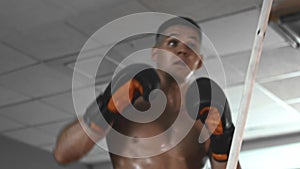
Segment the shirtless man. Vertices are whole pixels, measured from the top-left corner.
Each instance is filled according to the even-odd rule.
[[[198,85],[199,91],[201,98],[197,97],[193,97],[194,90],[192,90],[188,82],[187,77],[202,66],[202,58],[200,54],[201,31],[199,26],[192,20],[188,18],[180,17],[171,19],[165,22],[160,26],[156,40],[156,44],[152,50],[152,57],[157,65],[157,69],[150,68],[137,74],[133,79],[128,79],[127,74],[136,73],[136,68],[141,65],[131,65],[114,77],[120,84],[112,85],[110,84],[102,95],[98,96],[97,100],[88,107],[83,117],[71,124],[63,130],[58,139],[54,154],[55,159],[60,163],[66,164],[79,159],[87,153],[94,145],[96,141],[106,137],[109,149],[118,149],[121,154],[109,152],[114,169],[128,168],[145,169],[155,168],[156,169],[164,168],[179,169],[199,169],[203,167],[205,159],[209,158],[213,169],[219,169],[226,168],[227,161],[234,129],[231,119],[230,110],[224,94],[217,84],[210,80],[205,78],[199,79],[193,83]],[[132,104],[137,109],[144,112],[150,108],[149,98],[149,93],[155,89],[159,89],[164,92],[166,99],[166,107],[160,116],[151,122],[144,123],[134,122],[121,115],[131,113],[132,109],[127,107]],[[178,116],[180,116],[180,122],[167,133],[162,138],[158,143],[148,143],[138,138],[149,138],[160,134],[170,128]],[[177,134],[186,123],[192,123],[190,131],[186,132],[184,138],[174,145],[171,144],[178,136]],[[110,133],[111,128],[122,134],[136,139],[122,141],[118,136]],[[216,89],[218,94],[217,101],[211,104],[212,93],[208,91],[212,88]],[[161,148],[160,152],[152,156],[144,156],[145,152],[157,149],[157,146]],[[201,143],[198,141],[199,137],[203,137],[203,133],[200,135],[203,128],[207,129],[204,135],[209,136],[207,140]],[[197,118],[193,120],[192,110],[198,111]],[[129,97],[123,97],[125,92],[128,92],[129,87]],[[105,120],[99,116],[101,113]],[[186,65],[189,69],[184,68]],[[223,101],[218,102],[218,99]]]

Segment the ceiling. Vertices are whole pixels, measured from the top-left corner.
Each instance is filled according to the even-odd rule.
[[[250,55],[259,13],[260,0],[228,0],[224,1],[196,0],[185,2],[178,0],[138,0],[125,2],[120,0],[62,0],[23,0],[1,0],[0,5],[0,38],[0,133],[7,136],[48,151],[52,151],[57,136],[62,127],[74,120],[76,116],[72,100],[72,74],[77,56],[85,43],[94,32],[109,22],[126,15],[138,12],[148,12],[153,11],[193,17],[197,20],[208,38],[204,39],[204,44],[213,44],[214,50],[209,46],[204,46],[205,65],[214,79],[218,81],[222,78],[219,67],[214,66],[218,60],[215,50],[220,57],[224,68],[226,80],[226,90],[233,113],[233,117],[235,121],[242,95],[243,84]],[[273,29],[268,27],[256,83],[245,133],[245,140],[251,140],[259,138],[300,132],[300,99],[300,51],[291,47],[288,42]],[[103,60],[102,71],[97,74],[97,92],[102,91],[105,86],[104,79],[113,72],[108,71],[127,56],[123,53],[129,53],[140,49],[151,40],[151,38],[138,38],[126,43],[119,44],[110,56]],[[110,44],[100,44],[93,49],[86,51],[89,58],[79,61],[80,65],[94,65],[99,55],[104,55],[104,46]],[[107,153],[96,147],[81,161],[86,162],[98,162],[108,160]],[[91,78],[89,74],[89,66],[85,69],[75,70],[84,76]],[[198,73],[206,77],[207,73],[204,69]],[[76,93],[85,89],[83,85]],[[283,2],[279,0],[274,3],[279,4]],[[87,104],[91,101],[86,99]]]

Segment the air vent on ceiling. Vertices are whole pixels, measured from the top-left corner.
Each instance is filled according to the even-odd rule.
[[[300,1],[298,0],[283,0],[285,1],[280,1],[280,3],[276,4],[272,9],[270,20],[270,25],[276,30],[285,38],[286,38],[289,43],[295,48],[299,48],[300,44]]]

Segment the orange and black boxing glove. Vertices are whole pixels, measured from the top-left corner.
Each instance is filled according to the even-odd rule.
[[[186,104],[187,110],[191,117],[196,117],[196,119],[200,119],[205,126],[211,133],[210,140],[210,144],[211,156],[217,161],[222,162],[227,161],[231,145],[233,135],[234,131],[234,124],[232,123],[230,107],[223,91],[213,80],[206,78],[200,78],[193,82],[190,86],[186,94]],[[198,94],[194,93],[200,93]]]
[[[120,112],[122,112],[128,105],[133,104],[138,97],[142,96],[144,100],[149,101],[149,95],[152,90],[160,88],[160,81],[158,76],[155,70],[148,65],[144,64],[134,64],[127,67],[122,70],[114,77],[112,82],[108,86],[105,90],[103,94],[99,95],[95,101],[87,108],[85,113],[83,117],[84,122],[92,129],[97,132],[101,132],[105,130],[111,122],[118,118]]]

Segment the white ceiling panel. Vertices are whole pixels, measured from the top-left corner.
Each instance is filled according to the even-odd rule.
[[[40,146],[41,149],[47,151],[47,152],[51,152],[52,153],[55,147],[55,144],[48,144]]]
[[[270,26],[268,26],[266,32],[264,41],[263,46],[264,49],[272,49],[280,47],[290,46],[288,42],[279,34]],[[252,42],[254,41],[254,38],[253,38]],[[252,48],[252,44],[251,45],[251,50]],[[254,37],[254,35],[253,33],[253,37]],[[257,28],[257,23],[256,26]]]
[[[249,62],[249,60],[251,53],[250,51],[245,51],[247,52],[243,52],[228,56],[224,57],[222,57],[222,62],[226,65],[228,65],[239,72],[244,78],[245,76]]]
[[[78,54],[77,57],[78,60],[82,60],[91,58],[96,57],[103,58],[108,51],[109,51],[107,46],[104,46],[102,45],[98,42],[94,40],[90,39],[89,43],[88,44],[90,45],[83,46],[85,47],[81,49],[81,53]]]
[[[0,99],[0,107],[5,105],[10,104],[17,102],[23,101],[27,99],[28,99],[30,98],[23,95],[11,90],[0,86],[0,94],[1,92]]]
[[[262,81],[266,79],[272,78],[272,77],[297,71],[299,71],[300,69],[300,55],[299,50],[289,47],[282,47],[277,49],[269,50],[264,50],[262,54],[257,74],[257,79],[258,81]],[[247,52],[243,52],[229,56],[224,57],[223,60],[225,64],[229,64],[241,74],[245,76],[248,66],[251,53],[251,51],[245,51]]]
[[[224,90],[226,94],[227,98],[229,102],[230,107],[232,111],[235,115],[234,115],[235,117],[237,112],[238,114],[238,110],[240,106],[242,96],[243,86],[244,85],[238,85],[240,86],[236,86],[230,87]],[[256,91],[255,88],[254,91]]]
[[[52,122],[55,122],[72,118],[73,116],[68,114],[65,112],[58,110],[39,101],[30,101],[32,102],[28,102],[0,109],[0,114],[4,116],[19,122],[23,124],[30,125],[35,125]]]
[[[126,58],[126,59],[135,52],[137,52],[143,50],[148,50],[147,57],[150,57],[151,55],[151,50],[155,44],[155,38],[154,36],[149,34],[150,35],[146,35],[134,36],[122,41],[112,48],[119,54],[111,55],[110,56],[110,57],[119,62]]]
[[[279,48],[271,50],[263,51],[261,58],[261,62],[259,66],[258,77],[259,79],[270,78],[270,77],[280,75],[297,71],[300,71],[300,51],[295,49],[291,47],[281,47],[283,48]]]
[[[74,116],[75,118],[76,114],[75,109],[74,110],[74,105],[73,101],[72,94],[71,92],[66,92],[68,93],[65,93],[48,97],[41,99],[41,102],[43,102],[67,113]],[[104,86],[96,86],[96,95],[99,95],[100,93],[106,85]],[[86,90],[82,89],[80,89],[82,90],[77,90],[81,92]],[[74,97],[77,96],[76,94]]]
[[[284,106],[274,103],[272,104],[263,104],[262,106],[258,107],[254,107],[250,109],[249,117],[248,120],[248,124],[247,124],[249,129],[252,130],[256,129],[257,130],[266,128],[271,127],[277,127],[285,125],[295,124],[299,124],[300,120],[300,114],[296,111],[292,111]],[[283,120],[283,117],[289,120]]]
[[[300,103],[294,103],[296,104],[291,104],[291,106],[295,108],[299,113],[300,111]]]
[[[208,60],[204,60],[204,64],[202,68],[198,71],[201,77],[203,76],[208,77],[212,79],[218,83],[218,84],[223,85],[225,79],[226,85],[226,86],[230,86],[239,84],[244,81],[244,77],[236,70],[229,64],[225,62],[221,63],[222,62],[216,59],[210,59]]]
[[[225,90],[227,96],[232,110],[233,110],[234,113],[238,113],[237,112],[239,108],[242,96],[244,85],[237,85],[239,86],[230,87]],[[266,104],[270,104],[274,103],[274,100],[262,92],[258,86],[257,88],[257,84],[255,84],[253,92],[251,101],[250,108],[253,108],[260,107]]]
[[[6,26],[1,26],[0,29],[0,37],[2,37],[6,35],[16,31],[16,27],[10,25],[6,25],[4,24]],[[1,21],[3,20],[2,18]]]
[[[93,88],[89,87],[87,88],[83,88],[75,90],[74,91],[74,98],[72,98],[72,93],[70,92],[53,96],[47,97],[40,100],[42,102],[54,107],[59,110],[66,112],[71,116],[74,117],[78,116],[82,116],[87,106],[89,106],[95,98],[92,98],[89,94]],[[103,91],[106,86],[106,83],[105,85],[101,85],[95,86],[95,96],[99,95],[101,91]],[[72,102],[75,98],[76,102]],[[75,107],[77,111],[79,112],[75,112]],[[76,104],[80,104],[81,105],[76,105]]]
[[[19,52],[4,45],[0,43],[0,65],[1,69],[0,74],[4,72],[10,71],[16,69],[29,65],[34,64],[36,61],[33,59]]]
[[[299,158],[297,153],[300,151],[300,143],[296,143],[292,144],[289,144],[280,146],[272,147],[267,147],[255,150],[253,150],[241,152],[240,159],[239,157],[240,162],[244,169],[265,168],[286,169],[299,168],[300,164]],[[255,161],[255,163],[252,162]]]
[[[259,14],[259,10],[251,10],[245,12],[213,20],[201,23],[200,24],[205,34],[215,47],[217,51],[220,55],[226,55],[236,53],[243,51],[251,50],[257,26]],[[268,27],[264,43],[264,47],[268,47],[269,48],[273,45],[278,46],[278,44],[282,44],[287,45],[283,38],[281,37],[269,27]]]
[[[43,64],[38,65],[34,66],[14,72],[4,75],[0,77],[0,84],[9,89],[14,90],[23,94],[27,96],[36,97],[52,94],[71,89],[72,85],[72,77],[65,74],[59,72]]]
[[[24,126],[24,125],[17,122],[8,118],[1,116],[0,117],[0,132],[3,132],[4,131],[16,129]]]
[[[47,104],[52,106],[60,110],[62,110],[70,114],[75,116],[75,112],[73,104],[72,96],[71,92],[66,92],[68,93],[65,93],[53,96],[48,97],[41,99],[42,102],[47,103]]]
[[[88,38],[61,22],[56,22],[58,23],[53,23],[40,26],[30,30],[26,32],[15,33],[4,37],[3,41],[13,47],[40,60],[44,60],[58,57],[62,56],[79,51],[87,39]]]
[[[95,76],[93,73],[96,73],[96,76],[97,77],[102,77],[113,73],[117,66],[117,65],[106,59],[102,59],[100,62],[100,59],[96,57],[92,57],[94,58],[87,59],[80,61],[79,60],[76,64],[77,67],[75,69],[77,71],[83,75],[89,78],[94,78]],[[75,66],[75,63],[70,63],[68,66],[73,70]],[[97,70],[97,72],[93,72],[95,70]],[[99,67],[97,67],[98,65],[99,63]]]
[[[21,31],[35,27],[39,25],[51,22],[58,20],[61,20],[74,13],[68,9],[62,6],[55,5],[52,1],[42,0],[28,0],[24,1],[14,0],[2,0],[0,3],[1,10],[0,11],[0,19],[1,23],[0,32],[0,37],[7,34],[12,33],[16,31]]]
[[[198,20],[203,20],[221,16],[243,10],[248,9],[255,6],[253,5],[255,5],[253,0],[230,0],[222,1],[200,0],[202,1],[196,0],[189,1],[173,0],[137,0],[140,2],[150,9],[159,12],[163,12],[177,15],[181,16],[189,16],[194,18]]]
[[[293,131],[300,131],[300,127],[297,127],[300,121],[300,113],[295,110],[271,93],[261,86],[256,84],[254,88],[250,106],[249,113],[246,125],[245,132],[245,139],[252,139],[261,137],[265,137],[273,135],[277,135],[287,133]],[[239,108],[242,96],[243,86],[236,86],[231,88],[226,89],[226,93],[232,110],[233,121],[236,122]],[[283,117],[290,120],[283,120],[282,117]]]
[[[57,137],[62,130],[63,129],[69,124],[74,121],[75,121],[75,118],[71,118],[64,121],[51,123],[50,124],[42,125],[38,127],[37,128],[41,130],[42,131],[43,131],[51,136],[56,137]]]
[[[47,144],[55,142],[56,138],[48,135],[42,131],[39,130],[35,128],[28,128],[24,129],[10,132],[6,132],[2,134],[4,135],[19,141],[22,142],[26,143],[33,146],[38,146]]]
[[[109,8],[102,6],[104,7],[94,10],[90,10],[80,14],[77,16],[68,19],[68,23],[90,36],[96,31],[106,24],[114,20],[119,18],[133,13],[149,11],[144,7],[140,4],[135,1],[128,1],[120,3],[119,4]]]
[[[98,9],[104,6],[109,7],[123,1],[119,0],[100,0],[102,1],[96,0],[83,0],[85,1],[79,0],[63,0],[65,1],[57,0],[52,0],[51,3],[55,4],[58,6],[62,7],[66,9],[72,10],[77,12],[84,11],[95,8],[99,8]]]
[[[262,83],[262,87],[263,86],[274,94],[280,98],[284,100],[298,98],[300,97],[300,86],[299,88],[300,80],[300,76],[298,76],[296,77],[283,79],[283,80],[274,81],[272,82]]]
[[[151,66],[156,67],[156,63],[153,60],[151,56],[151,53],[152,49],[146,49],[142,50],[142,49],[138,51],[131,51],[130,49],[126,51],[122,50],[120,50],[120,53],[127,54],[129,55],[125,56],[127,55],[121,55],[117,56],[120,57],[114,63],[119,67],[114,67],[118,69],[115,70],[116,74],[118,72],[126,66],[134,64],[146,64]],[[108,56],[111,57],[113,57],[113,55]]]

